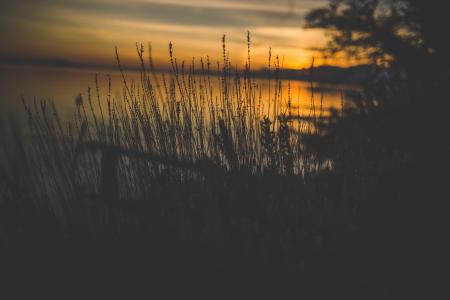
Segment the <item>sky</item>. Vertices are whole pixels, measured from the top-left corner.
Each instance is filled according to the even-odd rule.
[[[304,15],[310,10],[327,4],[327,0],[149,0],[32,0],[6,1],[0,0],[0,36],[2,43],[0,50],[0,62],[19,63],[39,63],[93,66],[115,66],[114,46],[119,48],[122,64],[130,67],[137,64],[136,43],[152,44],[153,59],[160,68],[168,64],[168,44],[172,41],[174,54],[178,61],[210,56],[213,61],[221,59],[222,47],[222,35],[226,34],[226,43],[233,63],[239,65],[246,61],[247,51],[246,34],[250,30],[252,61],[253,67],[259,68],[267,65],[269,48],[272,48],[273,57],[278,55],[285,68],[302,68],[310,65],[312,57],[316,57],[316,64],[337,64],[344,65],[348,62],[324,60],[312,48],[325,45],[327,39],[323,31],[315,29],[306,30],[302,27]]]

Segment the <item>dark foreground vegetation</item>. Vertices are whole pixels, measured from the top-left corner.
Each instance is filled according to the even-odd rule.
[[[292,99],[281,99],[276,58],[270,99],[262,99],[252,77],[250,57],[244,70],[237,73],[231,66],[224,46],[224,61],[216,67],[207,60],[197,64],[203,75],[193,77],[195,63],[186,68],[171,56],[173,71],[169,79],[154,73],[151,59],[148,67],[141,48],[137,48],[142,66],[141,83],[128,83],[124,77],[124,102],[119,102],[106,92],[106,106],[102,104],[100,91],[90,92],[87,100],[78,97],[72,122],[61,121],[52,103],[43,101],[24,102],[30,130],[22,135],[15,127],[4,131],[1,147],[0,182],[0,233],[2,269],[8,279],[24,288],[60,291],[70,295],[91,286],[100,292],[102,297],[124,288],[128,297],[137,292],[157,298],[258,299],[384,299],[428,298],[434,295],[443,238],[442,205],[446,198],[439,193],[445,188],[448,152],[442,128],[443,113],[436,107],[422,106],[426,112],[434,112],[433,116],[420,114],[417,101],[442,96],[443,85],[421,78],[421,87],[411,83],[412,77],[367,83],[354,108],[322,114],[318,100],[311,99],[311,115],[299,116],[291,105]],[[219,68],[219,94],[213,94],[210,68]]]

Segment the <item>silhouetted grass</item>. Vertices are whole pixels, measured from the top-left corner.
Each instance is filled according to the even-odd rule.
[[[385,119],[385,115],[337,112],[325,119],[312,98],[310,116],[295,116],[291,106],[292,99],[283,99],[278,58],[268,64],[272,73],[270,99],[262,99],[261,90],[252,76],[249,39],[249,57],[244,70],[233,69],[223,40],[223,61],[216,66],[221,76],[211,76],[213,65],[209,59],[187,65],[176,61],[170,44],[171,75],[155,73],[152,61],[147,64],[142,45],[136,49],[142,69],[139,82],[129,82],[117,58],[123,77],[123,101],[113,98],[110,85],[106,95],[102,95],[97,82],[94,93],[89,89],[87,99],[77,98],[73,119],[68,122],[61,120],[53,103],[48,101],[23,102],[29,124],[29,138],[23,138],[14,126],[3,140],[0,172],[1,220],[1,248],[12,278],[31,278],[41,283],[40,270],[53,271],[53,284],[93,281],[95,286],[132,283],[138,286],[151,286],[149,293],[164,292],[167,299],[179,296],[217,298],[287,298],[291,295],[320,298],[334,296],[351,298],[378,299],[390,291],[393,269],[387,243],[396,243],[389,231],[393,220],[416,207],[405,202],[417,192],[402,175],[408,176],[408,163],[386,143],[375,140],[377,134],[370,134],[375,118]],[[105,96],[106,108],[101,104]]]

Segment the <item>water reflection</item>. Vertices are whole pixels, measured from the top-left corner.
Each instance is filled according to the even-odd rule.
[[[90,86],[93,100],[97,101],[97,91],[95,81],[95,74],[98,73],[98,84],[100,95],[100,102],[105,106],[108,92],[109,80],[107,74],[111,79],[111,97],[115,99],[120,103],[123,99],[123,80],[120,73],[101,70],[88,70],[33,67],[19,67],[1,66],[0,71],[0,95],[1,113],[3,117],[8,116],[23,120],[24,114],[21,100],[22,96],[28,103],[34,100],[48,99],[53,100],[63,119],[71,118],[76,108],[76,100],[79,94],[84,99],[88,99],[88,89]],[[342,85],[312,83],[301,81],[295,81],[281,80],[281,92],[278,97],[281,104],[279,111],[287,112],[290,104],[291,113],[294,117],[298,115],[305,117],[321,113],[325,116],[329,113],[330,109],[340,110],[343,104],[342,92],[353,87]],[[264,115],[272,111],[269,103],[274,101],[276,88],[274,80],[262,79],[255,79],[253,83],[256,87],[255,92],[257,98],[261,97],[261,111]],[[219,87],[221,80],[218,76],[211,76],[211,84],[213,97],[220,97],[221,92]],[[140,83],[140,73],[131,71],[126,73],[128,83]],[[170,82],[170,74],[164,74],[165,78]],[[197,86],[201,84],[201,80],[196,80]],[[161,79],[163,74],[156,74]]]

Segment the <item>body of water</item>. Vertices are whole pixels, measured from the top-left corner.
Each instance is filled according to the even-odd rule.
[[[93,98],[97,99],[95,79],[98,73],[98,78],[101,101],[105,101],[109,84],[108,75],[111,79],[111,96],[120,102],[123,98],[123,81],[120,73],[101,70],[89,70],[19,66],[0,66],[0,105],[2,118],[24,119],[25,115],[21,99],[24,98],[27,103],[33,103],[34,99],[40,100],[44,99],[54,101],[61,115],[66,118],[72,116],[76,108],[75,99],[80,94],[86,100],[88,87],[91,87]],[[315,83],[312,91],[310,82],[290,80],[281,81],[283,104],[290,99],[292,110],[305,116],[311,113],[312,98],[314,101],[316,114],[322,105],[324,116],[331,109],[341,110],[342,102],[342,92],[351,88],[347,86]],[[275,90],[275,80],[261,79],[254,79],[259,88],[263,105],[267,105]],[[139,72],[126,72],[128,82],[140,82]],[[211,80],[214,92],[219,93],[220,78],[211,75]],[[166,78],[171,77],[167,73]],[[158,75],[162,78],[162,74]]]

